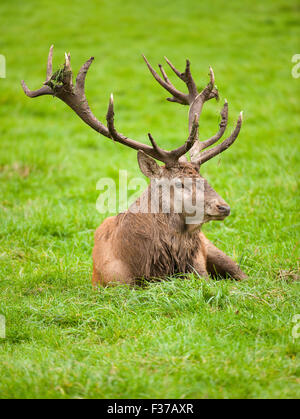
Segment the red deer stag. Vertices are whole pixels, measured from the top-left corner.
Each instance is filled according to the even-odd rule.
[[[39,90],[30,91],[23,81],[22,84],[25,94],[32,98],[44,95],[55,96],[63,101],[89,126],[106,137],[137,150],[138,161],[141,172],[151,180],[149,187],[128,211],[106,219],[96,231],[93,255],[93,284],[106,285],[116,283],[134,284],[140,279],[162,278],[171,275],[195,272],[204,277],[209,274],[227,276],[240,280],[246,277],[237,264],[210,242],[200,230],[202,225],[211,220],[222,220],[230,214],[230,207],[211,187],[199,172],[201,165],[228,148],[237,139],[242,123],[242,112],[239,117],[235,129],[227,139],[211,148],[207,149],[218,141],[225,132],[228,119],[228,105],[226,101],[221,112],[221,120],[218,133],[212,137],[202,142],[198,141],[198,122],[204,103],[213,98],[218,98],[218,92],[214,85],[214,73],[210,67],[210,82],[200,93],[190,72],[190,62],[186,61],[186,68],[184,73],[179,72],[167,58],[167,63],[175,73],[187,85],[188,93],[184,93],[176,89],[169,79],[163,67],[159,65],[162,77],[155,71],[144,57],[149,70],[160,85],[172,95],[169,101],[189,106],[189,137],[183,145],[173,151],[166,151],[159,147],[152,136],[148,134],[152,146],[140,143],[125,136],[117,131],[114,124],[114,107],[112,95],[109,103],[106,126],[95,117],[90,108],[85,95],[85,81],[87,72],[94,58],[91,58],[81,67],[74,86],[70,60],[70,54],[66,54],[64,68],[53,74],[52,67],[53,46],[49,52],[46,81]],[[170,193],[166,194],[159,182],[163,179],[174,183]],[[200,217],[195,217],[197,210],[191,203],[197,202],[197,195],[202,196]],[[154,201],[153,192],[159,202],[158,212],[149,210]],[[182,211],[176,211],[178,196],[184,197]],[[167,203],[170,211],[162,211]],[[186,152],[190,153],[190,162],[186,156]],[[187,187],[185,179],[192,181]],[[164,166],[158,165],[155,160],[162,162]],[[186,222],[193,217],[195,221]]]

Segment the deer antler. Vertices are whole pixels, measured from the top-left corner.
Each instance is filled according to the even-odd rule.
[[[117,132],[114,125],[114,111],[113,98],[111,95],[107,115],[108,128],[95,117],[90,108],[85,93],[85,81],[87,73],[95,57],[91,57],[81,68],[77,76],[75,87],[73,84],[73,75],[70,62],[71,59],[70,54],[65,54],[65,61],[63,69],[59,70],[53,74],[52,57],[53,59],[53,46],[51,46],[48,57],[46,79],[44,84],[40,89],[33,91],[29,90],[24,81],[22,81],[22,86],[25,93],[28,97],[33,98],[45,95],[51,95],[60,99],[64,102],[88,125],[96,131],[107,137],[136,150],[142,150],[147,154],[164,163],[169,167],[173,165],[192,148],[197,138],[198,124],[198,115],[195,115],[191,124],[190,134],[186,142],[180,147],[171,151],[164,150],[158,147],[151,134],[148,134],[152,147],[148,145],[133,140]]]
[[[186,68],[184,73],[179,72],[170,61],[165,57],[167,63],[178,77],[187,84],[188,94],[183,93],[176,89],[169,79],[163,67],[159,64],[163,79],[158,74],[149,63],[145,56],[143,57],[151,73],[161,86],[174,96],[166,100],[190,106],[189,113],[189,131],[191,132],[192,127],[196,114],[199,120],[202,109],[205,102],[213,98],[219,99],[218,91],[215,87],[215,79],[213,70],[210,66],[210,80],[207,86],[199,93],[191,73],[189,60],[186,61]],[[225,150],[235,141],[239,133],[242,122],[242,114],[241,112],[235,129],[230,136],[220,144],[211,149],[199,154],[204,149],[216,143],[223,135],[226,129],[228,121],[228,104],[226,100],[224,106],[221,112],[221,120],[218,133],[207,140],[200,142],[198,138],[198,131],[197,134],[197,139],[190,151],[191,161],[198,166],[209,160],[213,157]]]
[[[93,114],[88,104],[85,94],[85,81],[88,69],[89,69],[95,57],[91,57],[80,69],[76,79],[76,84],[74,88],[73,83],[73,76],[70,61],[70,54],[65,54],[65,61],[63,69],[56,71],[53,75],[52,70],[53,46],[51,46],[48,57],[46,81],[42,87],[35,91],[30,91],[23,80],[22,82],[22,86],[25,93],[28,97],[33,98],[45,95],[51,95],[60,99],[73,109],[83,121],[96,131],[107,137],[110,137],[107,127],[100,122]]]
[[[191,161],[200,167],[201,165],[217,155],[221,153],[231,146],[237,138],[241,128],[243,116],[243,112],[240,112],[239,118],[238,118],[236,126],[230,136],[221,143],[212,148],[201,153],[202,150],[215,143],[221,138],[227,126],[221,125],[225,123],[223,117],[220,124],[220,129],[218,133],[214,136],[209,139],[202,142],[198,141],[195,144],[195,148],[190,149]],[[221,113],[222,116],[226,103]],[[226,122],[227,125],[227,119]]]

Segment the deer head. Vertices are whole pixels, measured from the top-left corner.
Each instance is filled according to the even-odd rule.
[[[138,160],[140,168],[143,174],[149,178],[151,182],[146,194],[143,196],[144,200],[138,201],[130,209],[136,211],[142,212],[177,214],[181,216],[182,221],[181,225],[185,225],[185,229],[191,231],[205,223],[212,220],[222,220],[230,214],[230,208],[226,202],[214,191],[205,178],[200,175],[198,167],[189,162],[179,161],[177,164],[170,167],[164,166],[159,166],[153,158],[140,151],[138,153]]]
[[[151,134],[147,134],[152,146],[140,143],[125,136],[116,130],[114,122],[114,105],[113,96],[111,95],[106,117],[107,127],[93,115],[86,98],[85,91],[85,81],[88,70],[94,59],[92,56],[81,68],[76,79],[76,85],[73,84],[73,76],[70,63],[70,54],[65,54],[65,63],[63,69],[53,73],[52,64],[53,46],[51,46],[48,58],[46,81],[40,89],[35,91],[30,91],[23,80],[22,85],[26,95],[32,98],[45,95],[55,96],[63,101],[88,125],[93,129],[104,136],[138,151],[138,163],[143,174],[152,180],[154,184],[161,186],[160,181],[169,180],[172,184],[172,191],[168,198],[161,191],[158,196],[163,208],[169,205],[171,212],[177,209],[179,200],[183,201],[181,216],[185,219],[194,217],[194,227],[212,220],[221,220],[229,215],[230,209],[227,203],[217,194],[200,174],[200,167],[206,162],[231,146],[238,136],[242,122],[242,112],[239,117],[235,128],[231,135],[221,143],[209,149],[206,149],[215,144],[224,134],[228,120],[228,104],[226,100],[221,113],[221,120],[217,134],[206,140],[200,142],[198,137],[199,127],[199,119],[204,103],[213,98],[218,99],[218,92],[215,86],[214,72],[210,67],[210,79],[208,84],[200,93],[190,72],[190,63],[187,59],[185,73],[180,73],[166,57],[166,62],[174,72],[187,86],[188,93],[184,93],[176,89],[169,79],[163,67],[159,65],[162,77],[153,69],[145,57],[143,57],[151,73],[161,86],[167,90],[172,96],[166,100],[189,106],[189,135],[185,143],[172,151],[168,151],[159,147]],[[201,210],[197,216],[197,204],[199,196],[201,203]],[[165,166],[159,166],[155,160],[162,162]],[[190,161],[185,156],[189,151]]]

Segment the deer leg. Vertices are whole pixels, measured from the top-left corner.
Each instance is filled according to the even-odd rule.
[[[201,277],[207,278],[208,276],[208,272],[206,268],[206,256],[205,251],[202,247],[197,254],[193,263],[192,267],[191,267],[193,272],[195,272]]]
[[[209,277],[208,272],[207,270],[200,265],[199,266],[196,262],[193,267],[193,271],[197,273],[200,277],[207,278]]]
[[[215,276],[219,275],[225,277],[228,275],[237,280],[247,279],[247,275],[242,271],[236,262],[215,246],[205,237],[207,257],[207,270],[210,275]]]
[[[120,261],[117,260],[104,267],[102,271],[98,271],[94,263],[92,283],[94,288],[100,285],[103,286],[117,285],[121,284],[134,285],[134,280],[127,272],[127,267]]]

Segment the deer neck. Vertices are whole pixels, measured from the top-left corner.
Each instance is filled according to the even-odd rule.
[[[152,218],[154,222],[158,221],[162,222],[166,225],[168,225],[168,230],[171,235],[177,234],[188,235],[192,235],[200,232],[202,225],[190,224],[186,224],[186,217],[181,213],[176,213],[171,210],[165,212],[153,205],[153,201],[151,195],[151,187],[149,186],[135,202],[129,207],[128,211],[134,213],[142,214],[146,214]],[[157,211],[153,211],[154,208]]]

